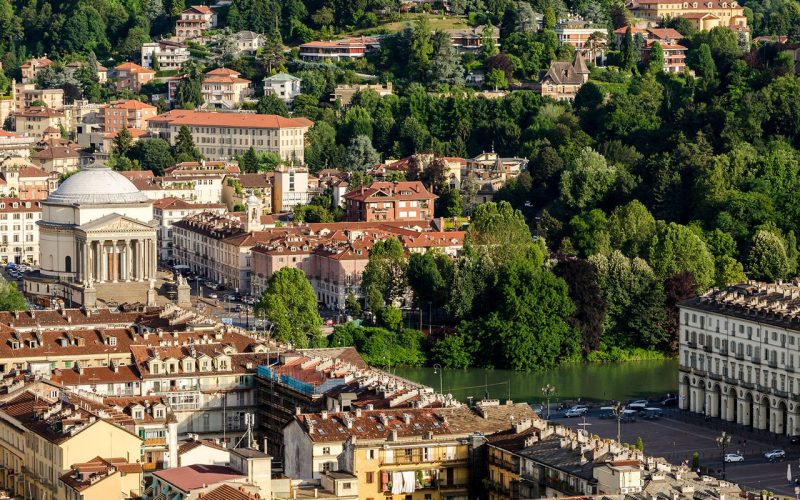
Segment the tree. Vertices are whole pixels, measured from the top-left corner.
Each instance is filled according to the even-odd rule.
[[[203,67],[198,63],[191,61],[183,65],[185,77],[180,80],[176,94],[176,106],[186,109],[193,109],[201,106],[203,103],[202,91]]]
[[[242,157],[239,163],[242,171],[248,173],[254,173],[258,172],[259,168],[259,161],[258,156],[252,145]]]
[[[462,86],[464,83],[464,70],[460,58],[453,48],[449,34],[443,31],[438,31],[433,34],[432,44],[434,48],[429,77],[430,85],[439,85]]]
[[[628,25],[620,47],[620,65],[623,70],[630,71],[634,67],[638,57],[635,53],[635,49],[631,26]]]
[[[452,259],[446,255],[433,251],[429,251],[424,254],[412,253],[409,257],[407,267],[407,277],[409,286],[413,290],[417,307],[422,308],[425,304],[435,308],[443,307],[450,301],[450,292],[452,288],[454,275],[454,265]]]
[[[175,144],[173,147],[173,152],[176,162],[198,161],[203,158],[203,155],[195,145],[193,139],[190,129],[185,125],[181,125]]]
[[[649,54],[649,70],[657,73],[663,71],[664,65],[664,51],[659,42],[653,42],[650,49]]]
[[[421,17],[414,26],[409,55],[409,70],[415,71],[419,81],[424,81],[430,68],[430,60],[433,50],[431,29],[427,17]]]
[[[175,162],[169,145],[164,139],[139,139],[133,146],[130,152],[130,157],[138,162],[142,169],[149,170],[153,172],[155,176],[160,176],[164,174],[166,168],[172,166]]]
[[[465,245],[478,254],[486,256],[494,265],[498,266],[519,256],[531,253],[540,264],[544,261],[544,249],[541,240],[534,243],[532,236],[523,216],[519,210],[515,210],[508,202],[502,201],[498,204],[491,202],[482,204],[475,210],[465,238]]]
[[[782,238],[774,232],[766,229],[761,229],[756,232],[753,237],[747,259],[747,269],[750,275],[754,278],[769,281],[773,281],[786,278],[790,270],[790,266],[785,244]]]
[[[271,32],[269,35],[265,36],[264,45],[258,52],[257,59],[264,65],[267,74],[272,74],[274,70],[282,66],[285,60],[283,43],[279,32]]]
[[[644,450],[644,446],[643,441],[641,437],[637,437],[635,444],[635,448],[640,451],[643,452]]]
[[[485,85],[490,88],[494,89],[495,91],[505,89],[508,87],[508,81],[505,72],[499,69],[491,69],[485,76]]]
[[[608,226],[610,238],[614,243],[615,248],[622,250],[625,255],[632,257],[647,257],[656,229],[656,220],[647,208],[636,199],[627,204],[615,208],[610,217]]]
[[[572,208],[583,210],[595,206],[608,195],[617,178],[618,172],[616,167],[608,164],[602,155],[589,147],[585,147],[579,154],[577,158],[567,166],[561,176],[560,188],[561,198],[566,205]]]
[[[710,48],[708,44],[704,43],[699,46],[697,51],[695,67],[697,74],[707,81],[714,81],[716,78],[716,65],[712,56]]]
[[[701,237],[690,228],[674,223],[666,223],[659,221],[651,249],[649,261],[658,276],[665,280],[681,272],[691,272],[698,286],[698,291],[706,289],[712,285],[715,277],[714,258]]]
[[[446,368],[466,369],[475,366],[480,354],[480,346],[474,339],[466,324],[462,324],[454,333],[446,335],[434,343],[431,348],[431,353],[436,361]]]
[[[383,308],[385,304],[391,305],[404,295],[407,283],[406,276],[406,265],[404,251],[401,243],[395,238],[390,238],[375,243],[369,254],[369,259],[362,276],[362,289],[367,297],[369,309],[375,314]]]
[[[492,23],[487,23],[483,28],[481,41],[482,55],[486,58],[491,57],[499,53],[499,50],[495,42],[494,38],[494,34],[495,28],[490,24]]]
[[[299,269],[286,267],[279,270],[270,277],[266,288],[255,308],[256,312],[263,313],[268,320],[272,322],[275,339],[281,342],[290,343],[296,348],[305,348],[309,343],[309,338],[319,335],[319,330],[322,324],[317,308],[317,300],[314,291],[303,272]]]
[[[288,116],[288,112],[285,102],[272,92],[267,92],[260,97],[256,105],[256,114],[266,114],[284,116],[284,117]]]
[[[362,307],[361,303],[352,292],[346,296],[345,303],[345,310],[351,315],[356,318],[360,317],[362,314]]]
[[[133,146],[133,138],[127,126],[123,125],[122,129],[118,131],[117,135],[113,140],[113,155],[119,157],[126,157]]]
[[[345,168],[350,171],[365,171],[375,166],[380,160],[380,154],[373,148],[371,139],[364,135],[358,135],[351,140],[344,163]]]
[[[22,293],[17,288],[15,283],[2,282],[0,285],[0,311],[24,311],[28,309],[27,303]]]
[[[582,342],[581,344],[584,355],[595,350],[599,347],[604,323],[608,309],[608,305],[603,297],[603,293],[598,284],[595,268],[589,261],[578,259],[561,260],[554,269],[555,274],[565,280],[567,284],[570,298],[575,306],[575,310],[568,319],[569,323],[581,333]]]

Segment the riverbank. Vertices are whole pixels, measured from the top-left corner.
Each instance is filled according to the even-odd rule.
[[[392,368],[399,375],[450,394],[462,401],[474,400],[486,397],[504,400],[509,398],[516,401],[537,402],[545,401],[541,389],[548,384],[557,388],[550,402],[569,400],[585,400],[598,401],[635,399],[677,392],[678,362],[674,357],[668,359],[618,362],[567,364],[554,369],[538,372],[520,372],[509,370],[472,368],[468,369],[445,369],[441,371],[430,368]]]

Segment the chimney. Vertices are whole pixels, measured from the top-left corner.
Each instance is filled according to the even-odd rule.
[[[356,418],[360,418],[362,415],[362,410],[360,408],[356,408],[355,410],[355,414]]]
[[[328,412],[324,410],[320,413],[320,415],[322,420],[327,420],[328,418]]]

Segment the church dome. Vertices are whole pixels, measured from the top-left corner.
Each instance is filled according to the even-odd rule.
[[[95,204],[124,204],[145,202],[150,200],[129,180],[121,174],[101,165],[89,165],[69,177],[47,198],[47,202],[88,205]]]

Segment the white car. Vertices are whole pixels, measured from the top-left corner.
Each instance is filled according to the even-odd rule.
[[[208,298],[213,299],[217,299],[218,297],[219,296],[215,293],[212,293],[208,295]]]
[[[741,455],[737,453],[729,453],[724,455],[724,461],[728,463],[740,462],[744,462],[744,457]]]
[[[649,405],[647,400],[636,400],[629,403],[626,408],[628,409],[635,410],[642,410],[648,406]]]
[[[588,412],[588,408],[584,405],[575,405],[567,410],[565,413],[565,417],[569,418],[573,417],[577,417],[584,416]]]
[[[782,461],[785,457],[785,451],[781,449],[775,449],[764,453],[764,457],[771,462],[778,461]]]

